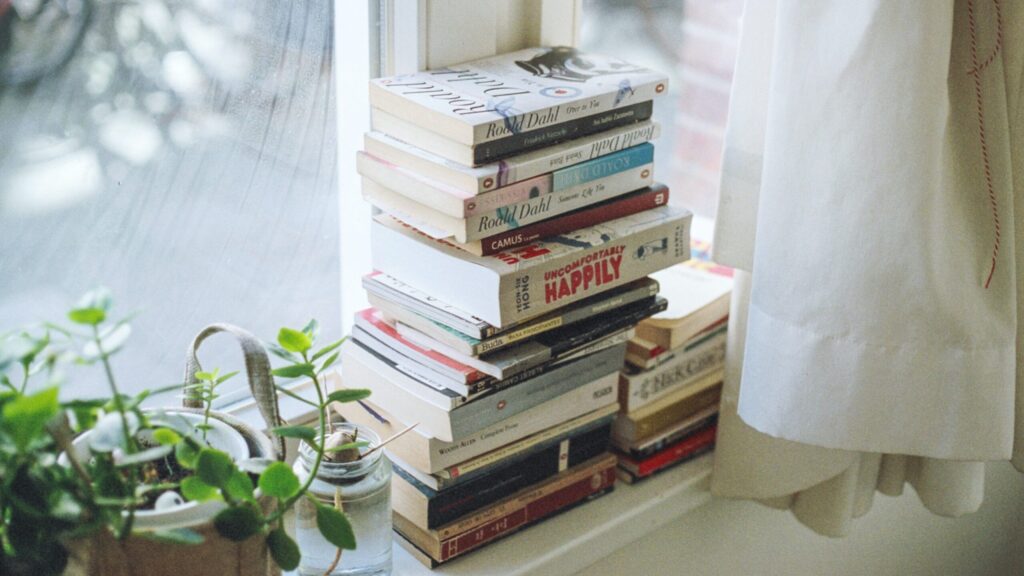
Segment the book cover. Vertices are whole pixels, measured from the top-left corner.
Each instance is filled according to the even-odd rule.
[[[435,490],[419,481],[414,474],[404,470],[398,465],[394,466],[395,475],[392,482],[393,509],[418,526],[425,528],[436,528],[489,505],[517,491],[542,481],[607,451],[611,423],[606,426],[587,431],[536,452],[527,459],[510,462],[483,475],[442,491]]]
[[[667,90],[667,76],[644,67],[606,56],[586,53],[570,47],[526,49],[439,69],[370,80],[370,105],[406,121],[421,126],[462,144],[475,145],[541,130],[545,128],[650,101]]]
[[[613,425],[613,436],[626,443],[640,443],[661,432],[709,406],[718,406],[721,394],[723,370],[718,370],[703,376],[697,381],[631,413],[621,413]]]
[[[620,452],[627,454],[636,459],[644,459],[658,452],[664,448],[701,429],[717,422],[719,410],[717,404],[702,409],[653,435],[638,442],[629,442],[613,435],[611,441],[613,446]]]
[[[504,326],[534,318],[552,310],[619,286],[689,258],[689,230],[692,214],[684,209],[666,206],[603,223],[490,256],[473,256],[445,242],[431,238],[385,215],[378,215],[371,227],[371,255],[375,268],[442,301],[458,303],[461,309],[493,325]]]
[[[543,408],[544,420],[550,412],[585,413],[609,403],[605,396],[610,395],[613,402],[618,375],[613,367],[602,367],[613,371],[599,376],[583,371],[580,376],[593,378],[585,381],[567,374],[561,382],[536,390],[526,387],[520,394],[516,386],[479,400],[453,408],[436,399],[437,392],[416,379],[395,369],[387,360],[357,342],[343,345],[342,358],[343,379],[350,387],[370,389],[376,402],[384,406],[401,421],[408,424],[417,423],[417,432],[447,442],[456,442],[475,439],[480,432],[509,423],[516,424],[529,417],[533,410]],[[624,354],[624,348],[614,351],[619,355]]]
[[[728,316],[730,299],[733,282],[731,269],[696,257],[684,263],[670,267],[653,274],[657,278],[670,302],[668,309],[643,323],[637,330],[638,336],[668,349],[676,348],[709,325]],[[691,255],[707,257],[708,243],[693,240],[691,244]]]
[[[367,153],[385,161],[450,186],[468,196],[473,196],[540,176],[655,139],[660,134],[659,124],[649,121],[645,121],[579,138],[477,167],[469,167],[408,144],[381,132],[371,131],[364,135],[364,147]]]
[[[691,340],[670,360],[651,370],[640,370],[627,366],[622,372],[619,391],[621,405],[626,412],[632,412],[673,392],[688,385],[708,373],[723,368],[725,360],[726,346],[726,330],[727,326],[723,324],[716,330]]]
[[[499,502],[462,519],[436,529],[423,529],[395,512],[395,529],[438,561],[443,562],[497,539],[571,505],[586,500],[591,496],[604,492],[615,485],[615,458],[610,453],[583,463],[536,485],[526,488]]]

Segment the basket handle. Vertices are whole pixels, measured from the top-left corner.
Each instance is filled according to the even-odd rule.
[[[221,332],[229,333],[237,339],[242,348],[247,377],[250,389],[268,430],[282,424],[278,403],[278,399],[267,353],[260,340],[248,331],[230,324],[219,323],[207,326],[196,335],[188,350],[186,361],[185,384],[186,388],[183,405],[188,408],[203,408],[202,401],[190,395],[188,385],[199,383],[196,374],[202,370],[197,357],[197,351],[204,340],[211,335]],[[277,459],[283,461],[287,455],[283,436],[272,436]]]

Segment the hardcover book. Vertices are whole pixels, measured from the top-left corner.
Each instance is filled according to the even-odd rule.
[[[488,473],[443,491],[437,491],[419,481],[413,473],[405,471],[398,464],[394,468],[395,473],[392,483],[392,504],[395,511],[422,528],[436,528],[489,505],[517,491],[542,481],[594,457],[604,454],[608,449],[610,429],[610,423],[603,427],[590,430],[539,451],[528,459],[509,463]]]
[[[444,562],[484,545],[596,495],[605,493],[615,485],[616,458],[609,453],[578,465],[545,481],[524,489],[490,506],[463,518],[435,529],[424,529],[395,511],[394,516],[395,529],[435,561]]]
[[[582,52],[570,47],[526,49],[439,69],[370,80],[370,106],[459,143],[471,146],[528,134],[577,120],[619,110],[650,101],[667,90],[667,75],[615,58]]]
[[[659,126],[650,120],[605,131],[474,168],[454,162],[376,131],[365,133],[364,148],[370,155],[451,187],[467,196],[473,196],[541,176],[653,140],[659,135]]]
[[[653,455],[643,459],[637,459],[627,455],[619,454],[619,467],[628,474],[622,479],[631,484],[649,477],[656,473],[690,460],[711,450],[715,443],[717,428],[716,424],[712,424],[682,439]]]
[[[555,309],[622,285],[689,258],[689,228],[692,216],[688,210],[666,206],[603,223],[490,256],[473,256],[443,241],[431,238],[387,216],[378,215],[372,225],[371,254],[375,268],[444,302],[457,302],[463,310],[493,325],[502,326],[531,319]]]

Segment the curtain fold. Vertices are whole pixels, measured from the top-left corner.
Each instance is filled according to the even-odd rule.
[[[1019,347],[1024,279],[1022,212],[1013,206],[1024,186],[1021,92],[1024,69],[1024,5],[996,0],[874,0],[858,2],[747,2],[731,98],[714,250],[717,262],[737,268],[730,319],[726,374],[712,491],[721,496],[757,499],[770,506],[789,508],[799,520],[821,534],[841,537],[870,508],[875,492],[897,496],[911,484],[927,510],[953,517],[978,509],[983,496],[985,459],[1024,461],[1024,394],[1018,392],[1024,377]]]

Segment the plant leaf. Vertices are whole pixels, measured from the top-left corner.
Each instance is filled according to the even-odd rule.
[[[236,500],[254,501],[254,488],[253,483],[248,474],[240,470],[235,470],[224,488],[224,492],[230,497]]]
[[[265,495],[278,498],[285,500],[295,495],[300,490],[300,483],[298,478],[289,466],[281,462],[276,462],[268,467],[259,477],[259,487]]]
[[[320,330],[320,326],[318,321],[314,318],[315,319],[310,319],[308,323],[303,327],[302,332],[308,336],[312,340],[310,341],[315,341],[319,335]]]
[[[181,436],[176,432],[168,428],[159,428],[153,431],[153,437],[160,445],[170,446],[174,445],[181,441]]]
[[[196,472],[199,478],[208,484],[219,488],[223,488],[231,477],[233,473],[234,469],[233,463],[227,454],[218,450],[208,448],[204,448],[199,453],[196,463]]]
[[[48,422],[59,413],[58,388],[48,388],[32,395],[22,396],[4,404],[2,410],[3,420],[0,424],[13,438],[16,448],[20,451],[25,450],[33,439],[42,435]]]
[[[371,396],[371,391],[367,389],[340,389],[332,392],[327,396],[327,402],[339,402],[343,403],[363,400]]]
[[[297,568],[301,559],[301,554],[298,546],[294,540],[286,533],[284,529],[279,527],[271,532],[267,538],[267,544],[272,557],[279,567],[286,571],[290,571]]]
[[[203,543],[205,539],[202,535],[194,530],[187,528],[173,529],[149,532],[143,531],[136,533],[145,538],[152,540],[182,545],[198,545]]]
[[[264,342],[263,344],[265,348],[275,355],[291,363],[300,362],[301,358],[297,355],[286,350],[276,343]]]
[[[236,507],[230,507],[218,513],[214,520],[214,525],[219,534],[230,540],[238,542],[246,539],[261,531],[263,520],[260,514],[250,505],[244,505]]]
[[[183,497],[190,501],[205,501],[218,498],[221,496],[215,487],[211,486],[196,476],[190,476],[183,479],[180,484],[180,490]]]
[[[183,467],[187,469],[195,469],[197,462],[199,451],[197,448],[187,441],[182,441],[175,446],[175,456],[178,463]]]
[[[346,341],[348,337],[346,336],[324,347],[319,350],[311,357],[311,361],[316,361],[316,360],[333,351],[342,345]]]
[[[340,352],[336,352],[333,354],[324,361],[319,370],[322,372],[332,365],[338,358]]]
[[[282,427],[276,427],[272,429],[272,432],[278,436],[289,438],[296,438],[310,441],[314,441],[317,435],[317,432],[314,428],[306,426],[284,426]]]
[[[348,519],[343,513],[332,507],[318,504],[316,515],[318,528],[320,532],[327,541],[339,548],[352,550],[356,549],[355,535]]]
[[[272,371],[272,375],[284,378],[296,378],[301,376],[305,376],[311,378],[315,378],[315,370],[313,364],[303,363],[301,364],[296,364],[275,369]]]
[[[312,345],[312,339],[306,334],[300,331],[288,328],[281,328],[278,334],[278,343],[286,350],[291,352],[300,353],[306,352]]]
[[[79,308],[69,311],[67,317],[74,323],[93,326],[100,324],[106,319],[106,312],[99,308],[93,308]]]
[[[228,380],[233,377],[239,373],[238,371],[232,371],[216,378],[215,381],[216,384],[220,384]]]

